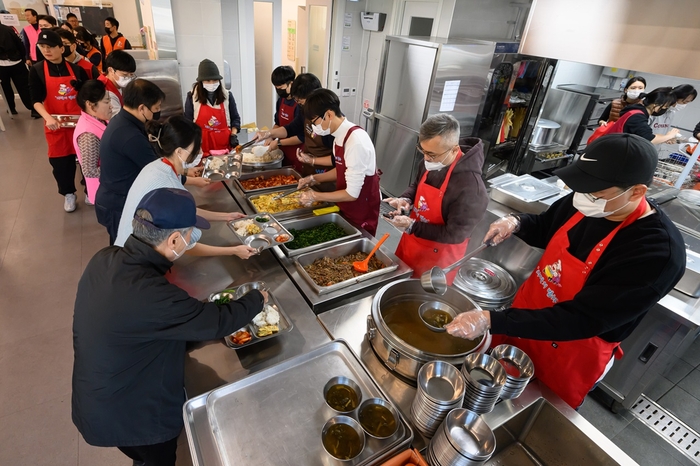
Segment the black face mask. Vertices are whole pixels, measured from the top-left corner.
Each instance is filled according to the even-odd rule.
[[[110,35],[111,33],[111,28],[106,27],[104,28],[107,35]]]
[[[651,113],[652,116],[660,116],[666,113],[669,110],[666,108],[664,109],[660,109]]]
[[[282,98],[288,98],[289,94],[286,89],[282,89],[276,88],[276,92],[279,97]]]
[[[159,112],[153,112],[153,116],[152,120],[159,120],[161,115],[161,111],[157,111]]]
[[[71,51],[70,47],[65,47],[64,45],[64,50],[62,54],[63,57],[66,58],[70,56],[72,52]]]

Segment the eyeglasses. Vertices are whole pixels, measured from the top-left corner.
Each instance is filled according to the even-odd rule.
[[[119,70],[116,70],[115,73],[117,76],[129,78],[136,78],[136,74],[134,73],[130,73]]]
[[[323,121],[325,118],[325,113],[324,111],[324,116],[317,116],[310,120],[312,124],[316,125],[316,120],[321,119]]]
[[[427,157],[431,160],[434,160],[439,158],[451,151],[456,147],[456,146],[449,149],[439,154],[426,153],[423,149],[420,144],[416,144],[416,149],[423,155]]]
[[[582,193],[586,198],[592,202],[596,202],[597,200],[601,200],[610,201],[616,199],[634,187],[631,187],[627,189],[622,191],[615,196],[609,199],[607,199],[603,197],[596,197],[589,193]]]

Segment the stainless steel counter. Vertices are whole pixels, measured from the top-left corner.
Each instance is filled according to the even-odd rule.
[[[319,315],[318,320],[333,338],[345,340],[361,359],[375,380],[398,408],[406,420],[410,423],[410,407],[417,389],[388,370],[376,355],[365,337],[367,317],[371,311],[372,295],[351,303],[341,306]],[[518,399],[500,401],[491,413],[484,415],[484,418],[491,428],[495,429],[526,409],[538,400],[543,398],[551,404],[589,440],[603,450],[619,464],[632,465],[636,463],[585,419],[545,386],[535,380],[529,384],[525,391]],[[427,445],[426,439],[412,426],[414,431],[413,447],[421,449]]]

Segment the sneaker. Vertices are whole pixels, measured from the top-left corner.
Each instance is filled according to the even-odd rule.
[[[67,194],[66,196],[65,194],[64,206],[64,210],[67,212],[72,212],[76,210],[76,195],[74,194]]]
[[[84,201],[85,205],[90,206],[94,206],[94,203],[90,201],[90,200],[86,194]]]

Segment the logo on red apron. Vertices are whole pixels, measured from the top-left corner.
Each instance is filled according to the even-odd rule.
[[[560,260],[550,265],[546,265],[543,270],[539,265],[536,269],[535,273],[542,288],[546,290],[546,297],[554,304],[558,303],[559,299],[554,291],[550,286],[550,283],[559,287],[561,287],[561,261]]]
[[[214,129],[222,124],[221,123],[217,118],[215,118],[217,117],[212,115],[208,121],[207,120],[207,125],[210,129]]]
[[[72,95],[68,95],[74,90],[71,86],[61,83],[58,88],[57,93],[56,99],[59,100],[74,100],[76,96]]]
[[[550,265],[545,266],[544,273],[548,281],[558,286],[561,286],[561,273],[562,269],[560,259],[558,261]]]

